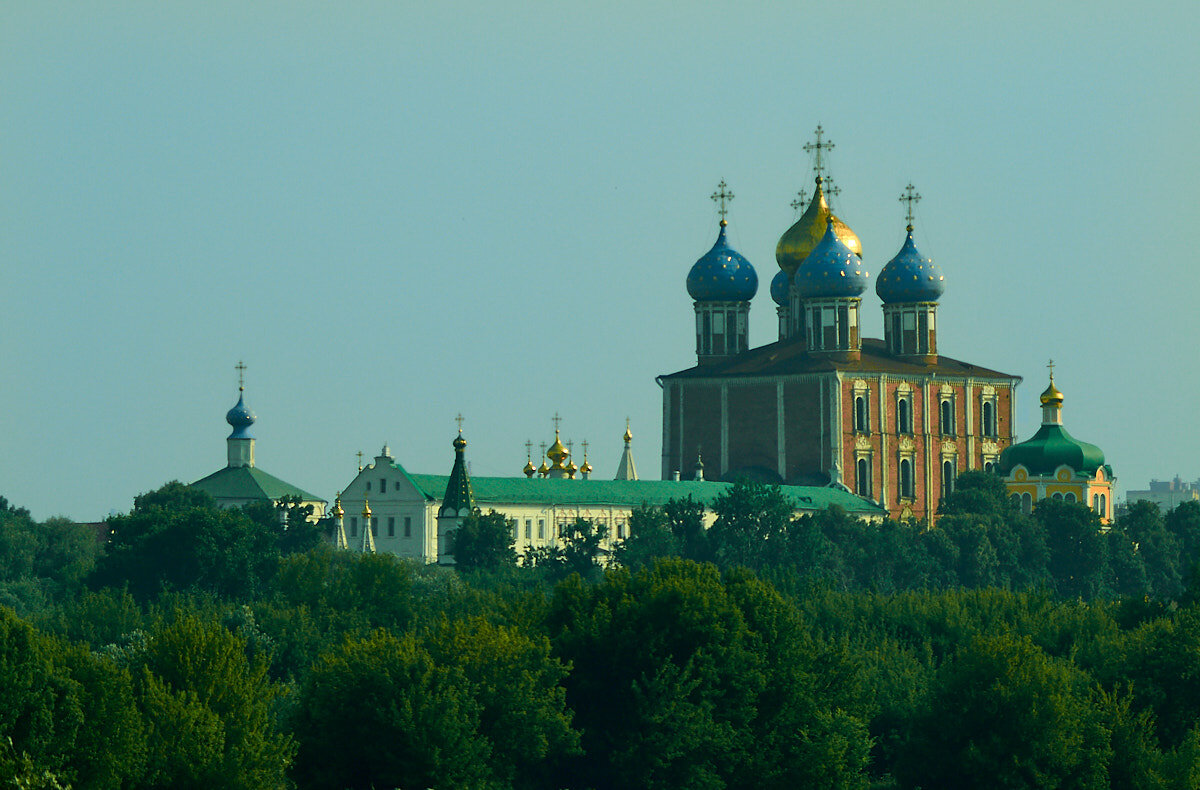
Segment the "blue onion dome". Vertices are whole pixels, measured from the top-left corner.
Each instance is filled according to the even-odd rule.
[[[825,235],[800,266],[794,276],[801,298],[840,297],[857,297],[867,289],[869,275],[858,255],[840,239],[836,232],[834,223],[831,217],[828,221]]]
[[[776,249],[776,258],[779,268],[792,276],[820,242],[824,236],[828,220],[832,218],[836,235],[855,253],[861,258],[862,252],[861,242],[851,229],[839,218],[831,212],[823,190],[823,179],[818,175],[814,193],[809,205],[803,215],[781,236]]]
[[[758,278],[753,266],[739,253],[727,245],[726,233],[726,221],[722,219],[718,237],[712,248],[697,260],[691,269],[687,278],[687,290],[695,301],[750,301],[757,292]]]
[[[229,438],[253,438],[248,431],[249,427],[256,421],[255,414],[244,404],[243,391],[239,389],[239,399],[237,404],[227,412],[226,420],[234,429]]]
[[[790,277],[787,272],[780,270],[773,278],[770,285],[770,293],[771,297],[776,304],[782,307],[788,306],[789,300]]]
[[[910,224],[907,228],[907,237],[900,251],[881,271],[877,281],[876,292],[884,304],[936,301],[944,292],[944,277],[940,268],[929,258],[923,257],[914,245],[912,232],[913,228]]]

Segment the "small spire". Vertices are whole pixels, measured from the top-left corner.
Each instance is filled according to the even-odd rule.
[[[906,186],[904,194],[899,197],[900,202],[906,203],[906,214],[907,232],[911,234],[913,230],[914,214],[914,205],[922,199],[920,194],[916,192],[914,185],[911,182]]]
[[[362,512],[363,522],[363,533],[361,547],[362,553],[375,553],[376,549],[371,521],[372,513],[369,507],[368,498],[364,493],[364,507]]]
[[[539,444],[539,457],[542,459],[540,465],[537,469],[539,476],[545,478],[549,471],[549,467],[545,462],[547,444],[544,442],[539,443]]]
[[[819,184],[824,172],[826,165],[823,154],[833,149],[836,145],[831,141],[823,141],[824,132],[822,127],[819,123],[815,131],[816,142],[812,143],[806,143],[803,147],[804,152],[812,154],[815,151],[813,170],[816,174]]]
[[[623,436],[624,444],[624,449],[618,467],[615,478],[617,480],[638,480],[636,468],[632,454],[631,445],[632,436],[629,419],[627,417],[626,424],[626,429]]]
[[[718,212],[721,218],[720,224],[723,228],[727,223],[726,216],[728,212],[727,203],[731,201],[735,197],[733,193],[727,189],[727,185],[724,179],[719,182],[718,189],[709,198],[718,204]]]

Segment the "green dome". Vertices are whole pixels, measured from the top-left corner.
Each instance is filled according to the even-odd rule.
[[[1051,476],[1059,466],[1066,465],[1078,473],[1082,472],[1092,475],[1105,464],[1104,454],[1100,447],[1074,439],[1061,424],[1043,424],[1035,435],[1028,440],[1007,448],[1001,453],[999,464],[1001,473],[1007,475],[1018,464],[1025,466],[1033,476]]]

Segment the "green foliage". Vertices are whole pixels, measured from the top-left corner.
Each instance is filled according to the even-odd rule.
[[[245,641],[215,622],[207,622],[184,612],[177,612],[175,620],[151,636],[133,668],[140,704],[147,723],[147,751],[149,756],[146,783],[152,786],[188,787],[273,788],[285,786],[285,773],[293,751],[291,736],[278,730],[273,705],[280,689],[267,678],[267,661],[247,658]]]
[[[904,787],[1016,788],[1039,787],[1107,788],[1107,768],[1112,750],[1091,706],[1086,676],[1068,663],[1050,658],[1027,638],[999,634],[971,638],[937,674],[898,770]]]
[[[352,640],[318,660],[301,694],[295,727],[299,747],[294,774],[302,787],[368,788],[373,787],[495,787],[488,780],[489,743],[479,732],[481,705],[472,697],[461,668],[437,662],[412,634],[400,638],[379,630],[366,639]]]
[[[157,490],[138,496],[131,514],[109,518],[111,536],[108,553],[98,562],[90,582],[96,587],[125,585],[138,600],[147,600],[165,590],[197,590],[246,601],[261,593],[274,571],[278,556],[275,531],[240,511],[219,509],[207,494],[174,481]]]
[[[1107,574],[1105,544],[1100,528],[1099,517],[1090,509],[1080,504],[1062,502],[1051,499],[1042,499],[1034,506],[1034,515],[1045,531],[1049,557],[1049,570],[1056,590],[1061,597],[1088,600],[1096,597]]]
[[[762,568],[782,553],[784,538],[793,513],[792,505],[777,487],[761,485],[743,480],[735,483],[714,500],[711,507],[717,517],[708,534],[716,561],[724,568],[741,566],[755,569]]]
[[[514,547],[513,522],[493,509],[486,516],[477,511],[466,517],[454,533],[452,553],[459,571],[467,572],[482,570],[492,571],[516,565],[517,557]]]
[[[531,567],[541,569],[552,579],[561,579],[572,573],[590,577],[600,572],[599,557],[600,545],[604,538],[604,528],[588,519],[577,517],[571,522],[563,525],[556,544],[539,547],[526,552],[525,563]]]

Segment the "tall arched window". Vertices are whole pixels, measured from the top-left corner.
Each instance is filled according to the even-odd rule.
[[[1030,493],[1026,492],[1021,495],[1021,511],[1025,514],[1030,514],[1032,511],[1032,497]]]
[[[944,497],[953,493],[954,479],[954,463],[950,460],[944,460],[942,466],[942,496]]]
[[[1065,501],[1068,503],[1076,503],[1076,496],[1073,492],[1069,492],[1065,494]]]
[[[989,437],[996,437],[995,405],[990,401],[985,401],[982,406],[982,421],[983,435]]]
[[[1064,500],[1063,495],[1061,492],[1057,492],[1052,495],[1052,499],[1060,502]]]
[[[854,430],[857,432],[869,432],[868,410],[866,397],[862,395],[856,395],[854,401]]]
[[[1015,493],[1010,496],[1010,500],[1015,509],[1020,509],[1021,505],[1021,496]]]
[[[870,464],[868,460],[864,458],[860,458],[857,462],[856,467],[856,492],[859,496],[868,497],[871,495],[871,479]]]
[[[897,431],[901,434],[910,434],[913,432],[911,414],[911,406],[907,397],[901,397],[897,404]]]
[[[900,480],[900,497],[910,499],[914,498],[914,486],[912,462],[909,458],[904,458],[900,460],[899,468]]]
[[[947,399],[943,399],[940,404],[940,426],[942,435],[954,436],[954,412],[952,400]]]

